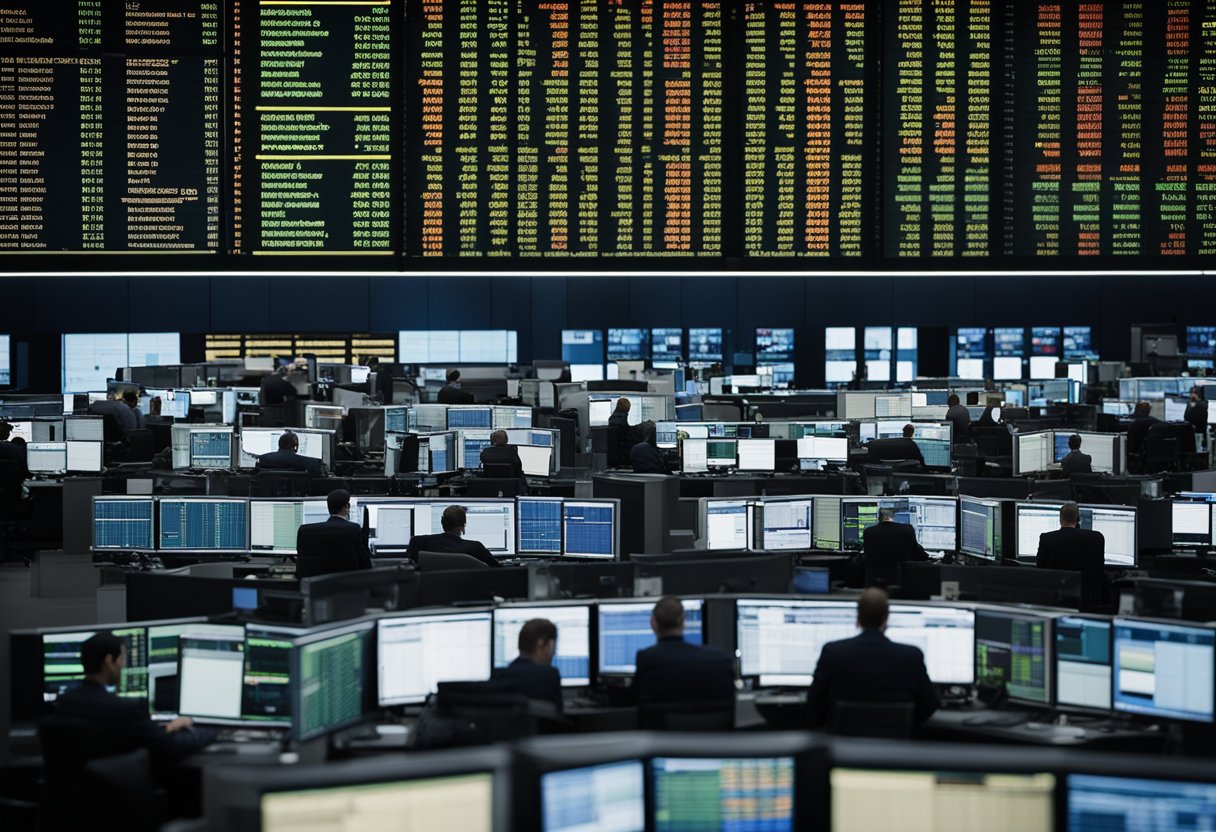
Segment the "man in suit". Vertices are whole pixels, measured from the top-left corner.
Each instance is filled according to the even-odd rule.
[[[135,429],[145,429],[145,424],[144,415],[139,408],[139,396],[135,391],[128,389],[122,393],[122,402],[130,409],[135,420]]]
[[[302,525],[297,532],[297,577],[302,578],[371,568],[371,558],[362,526],[349,520],[351,496],[347,490],[338,489],[326,496],[330,516],[327,521]]]
[[[495,430],[490,437],[491,444],[481,451],[480,458],[483,469],[488,465],[504,466],[508,464],[511,468],[511,476],[515,478],[523,478],[523,472],[522,463],[517,448],[512,445],[508,444],[508,433],[504,430]]]
[[[1206,437],[1208,429],[1207,421],[1208,417],[1208,404],[1201,388],[1197,386],[1191,389],[1190,396],[1184,415],[1184,421],[1191,425],[1197,437]]]
[[[1144,454],[1146,439],[1150,430],[1154,424],[1158,424],[1161,421],[1151,415],[1151,406],[1149,402],[1141,401],[1135,407],[1133,414],[1133,420],[1127,430],[1127,449],[1128,453],[1140,455]]]
[[[382,404],[390,406],[393,402],[394,391],[392,370],[388,364],[382,365],[377,357],[373,356],[368,358],[365,362],[371,372],[376,374],[376,387],[375,392]]]
[[[255,466],[255,471],[268,470],[285,470],[306,471],[312,475],[318,477],[322,475],[322,466],[320,460],[302,456],[298,453],[299,439],[297,435],[290,431],[286,431],[278,438],[278,451],[260,455]]]
[[[948,410],[945,418],[953,425],[953,444],[968,443],[972,442],[972,423],[969,409],[961,404],[961,400],[957,394],[950,394],[948,398]]]
[[[640,440],[630,451],[630,461],[634,473],[649,474],[672,474],[657,449],[656,440],[656,424],[648,419],[639,426]]]
[[[1085,454],[1080,451],[1082,440],[1079,435],[1075,434],[1069,437],[1068,443],[1070,450],[1061,460],[1061,470],[1065,475],[1070,477],[1075,474],[1089,474],[1093,473],[1091,456]]]
[[[903,427],[903,438],[876,439],[866,443],[869,464],[879,464],[883,461],[898,461],[915,460],[924,466],[924,460],[921,450],[914,440],[915,428],[911,423]]]
[[[461,375],[460,370],[452,369],[446,374],[447,383],[438,393],[437,400],[438,404],[455,405],[470,405],[476,403],[473,395],[462,390],[460,381]]]
[[[129,432],[138,428],[138,421],[131,408],[119,398],[108,398],[90,404],[88,410],[89,414],[114,417],[113,418],[124,436]]]
[[[629,424],[629,414],[631,410],[631,403],[629,399],[622,397],[617,402],[614,411],[609,415],[608,424],[610,441],[615,439],[616,457],[609,459],[610,467],[623,467],[629,464],[632,448],[639,441],[634,427]]]
[[[939,708],[940,701],[926,671],[922,650],[890,641],[884,634],[889,613],[889,600],[886,592],[876,587],[863,591],[858,603],[857,624],[861,632],[855,637],[826,644],[822,649],[807,698],[809,728],[821,727],[830,720],[832,709],[841,702],[895,703],[908,702],[913,705],[913,723],[920,725]]]
[[[203,748],[215,740],[216,733],[210,729],[194,725],[190,717],[180,717],[164,725],[152,723],[146,701],[120,698],[106,689],[119,687],[126,659],[125,642],[107,631],[93,635],[81,645],[81,662],[85,678],[81,684],[58,698],[55,708],[55,717],[92,723],[130,739],[134,746],[146,748],[160,762],[170,762],[181,759]]]
[[[294,385],[287,377],[292,368],[290,364],[262,378],[259,390],[259,404],[264,405],[284,405],[287,400],[297,398],[298,393]]]
[[[537,618],[527,621],[521,629],[518,638],[519,655],[510,665],[495,672],[494,680],[501,683],[504,689],[522,694],[530,699],[552,703],[560,714],[563,709],[560,671],[551,665],[556,652],[557,628],[550,620]]]
[[[446,508],[441,517],[443,533],[431,535],[415,535],[411,540],[405,556],[416,563],[420,552],[462,553],[475,558],[492,567],[501,566],[497,560],[480,541],[472,540],[465,540],[461,537],[465,532],[467,521],[467,513],[463,506],[453,505]]]
[[[915,530],[911,525],[894,522],[894,512],[886,507],[879,510],[879,523],[866,529],[863,533],[863,554],[861,559],[864,565],[866,574],[865,581],[866,586],[872,586],[878,583],[885,585],[899,583],[899,563],[911,561],[927,561],[929,557],[917,539]]]
[[[712,648],[690,644],[684,640],[685,616],[683,605],[678,598],[665,596],[655,604],[650,623],[657,640],[654,646],[637,651],[634,685],[640,704],[733,701],[735,694],[733,661],[728,655]]]
[[[1080,510],[1075,502],[1064,503],[1060,510],[1060,530],[1040,534],[1036,565],[1040,568],[1081,572],[1083,603],[1088,609],[1101,604],[1105,601],[1107,584],[1104,569],[1105,539],[1100,532],[1089,529],[1080,528]]]

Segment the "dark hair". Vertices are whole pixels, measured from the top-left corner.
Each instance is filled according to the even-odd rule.
[[[81,646],[80,658],[84,673],[89,676],[100,672],[107,656],[117,657],[122,653],[125,645],[124,640],[108,632],[99,632],[87,639]]]
[[[14,426],[7,422],[0,422],[0,440],[6,439],[12,432]]]
[[[915,434],[915,426],[912,424],[906,424],[903,429],[902,433],[904,438],[913,438]]]
[[[1068,445],[1071,450],[1076,450],[1080,448],[1082,444],[1082,440],[1080,436],[1075,433],[1068,438]]]
[[[467,521],[466,511],[464,507],[459,505],[451,505],[444,510],[441,517],[441,524],[444,532],[454,532],[465,526]]]
[[[364,364],[370,368],[374,368],[378,367],[379,363],[378,357],[374,356],[370,356],[365,360]]]
[[[279,437],[278,444],[279,450],[298,449],[299,441],[297,435],[290,431],[286,431]]]
[[[650,420],[646,420],[640,424],[639,429],[641,441],[651,444],[655,444],[656,438],[656,425],[654,421]]]
[[[134,405],[138,403],[139,397],[135,391],[129,389],[122,392],[122,398],[123,402],[129,405]]]
[[[557,628],[551,621],[541,618],[527,620],[519,632],[518,642],[519,652],[524,655],[531,655],[542,642],[557,640]]]
[[[327,497],[327,503],[330,515],[335,515],[350,504],[351,494],[346,490],[340,488],[329,493]]]
[[[880,588],[872,587],[863,592],[858,602],[858,624],[864,629],[876,629],[885,625],[889,615],[889,598],[886,592]]]
[[[508,445],[509,437],[505,430],[499,429],[491,433],[490,440],[492,445]]]
[[[456,369],[452,369],[447,372],[446,378],[449,383],[457,382],[460,379],[461,375],[460,371]]]
[[[1067,502],[1060,507],[1060,523],[1075,524],[1079,523],[1080,517],[1078,503],[1072,502]]]
[[[1136,404],[1133,415],[1137,417],[1143,417],[1151,414],[1152,407],[1150,403],[1146,401],[1141,401]]]
[[[960,397],[956,394],[949,394],[947,402],[948,406],[955,406],[960,404]]]
[[[656,604],[653,611],[653,615],[658,632],[662,633],[676,630],[682,628],[684,621],[684,609],[681,600],[672,596],[663,596]]]

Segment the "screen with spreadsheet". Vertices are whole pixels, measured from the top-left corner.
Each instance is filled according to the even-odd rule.
[[[363,717],[372,669],[371,639],[374,623],[361,622],[320,636],[310,636],[296,642],[293,718],[294,736],[299,741],[306,741],[360,721]]]
[[[810,551],[813,547],[812,530],[813,532],[814,498],[810,497],[785,499],[766,499],[760,504],[762,532],[761,549],[765,551]]]
[[[636,671],[636,656],[639,651],[652,646],[657,642],[650,623],[655,603],[633,601],[629,602],[602,602],[598,606],[599,675],[630,675]],[[691,644],[702,644],[704,640],[703,621],[703,601],[699,599],[683,599],[685,615],[685,641]]]
[[[641,760],[626,761],[545,773],[541,777],[542,832],[642,832],[645,828],[645,785],[644,766]]]
[[[951,552],[957,549],[957,519],[958,504],[954,498],[910,497],[906,498],[879,498],[879,508],[892,510],[894,522],[912,525],[923,548],[931,552]]]
[[[126,652],[126,660],[121,681],[115,693],[121,697],[146,702],[148,698],[148,651],[147,632],[144,627],[126,627],[112,628],[99,627],[94,629],[70,632],[50,632],[42,634],[43,676],[43,702],[54,703],[59,696],[78,686],[85,679],[80,653],[82,644],[98,632],[108,632],[124,641]]]
[[[250,549],[255,552],[269,552],[285,554],[296,553],[296,538],[299,527],[305,523],[305,502],[300,500],[252,500],[249,505]]]
[[[190,464],[192,468],[215,469],[229,468],[232,464],[232,431],[202,430],[190,430]]]
[[[617,519],[616,504],[612,502],[590,502],[566,500],[562,506],[563,528],[563,556],[572,558],[611,559],[615,557],[617,544]]]
[[[1067,829],[1071,832],[1104,832],[1108,830],[1125,830],[1129,832],[1172,832],[1176,830],[1202,830],[1216,828],[1216,784],[1211,783],[1081,774],[1068,774],[1067,779]]]
[[[591,666],[590,606],[584,605],[501,606],[494,609],[494,668],[506,667],[519,655],[518,640],[521,629],[526,622],[533,619],[547,619],[557,627],[556,653],[551,664],[560,671],[562,687],[584,687],[590,684]]]
[[[354,784],[320,789],[309,789],[264,793],[260,799],[261,832],[298,832],[302,827],[313,826],[329,829],[345,828],[362,830],[393,829],[399,832],[433,832],[438,829],[465,832],[494,832],[494,773],[487,772],[396,782]]]
[[[857,634],[855,602],[739,598],[736,603],[737,617],[737,646],[742,677],[757,677],[761,686],[806,686],[811,684],[816,664],[823,645],[829,642],[852,637]]]
[[[95,498],[93,504],[93,549],[100,549],[138,551],[154,549],[153,523],[154,506],[152,497],[142,498]]]
[[[1001,504],[997,501],[959,495],[960,536],[959,551],[970,556],[995,561],[1000,559],[1002,550],[1002,531]]]
[[[485,681],[490,677],[492,669],[492,620],[490,612],[473,611],[379,619],[377,623],[378,701],[381,706],[419,703],[435,692],[440,682]]]
[[[248,508],[245,500],[197,498],[161,498],[159,502],[160,527],[158,548],[168,550],[246,550],[248,546]]]
[[[930,680],[938,685],[969,685],[974,682],[975,614],[971,609],[945,606],[892,604],[885,634],[891,641],[916,647],[922,651]]]
[[[520,497],[517,502],[518,522],[518,553],[559,555],[562,549],[562,513],[563,500],[559,498],[538,498]]]
[[[67,470],[67,442],[49,442],[47,443],[27,443],[27,469],[32,473],[61,473]]]
[[[514,500],[470,500],[459,503],[449,503],[441,501],[417,503],[414,514],[414,535],[443,533],[442,520],[443,511],[450,505],[462,505],[466,514],[466,525],[463,537],[467,540],[475,540],[482,543],[495,556],[510,556],[516,554],[516,524],[515,517],[516,505]]]
[[[291,671],[293,644],[290,634],[280,628],[250,624],[246,628],[244,656],[245,664],[241,697],[241,719],[265,724],[290,725],[292,716],[293,681]]]
[[[474,429],[491,429],[493,425],[493,410],[488,407],[475,407],[449,406],[447,410],[447,421],[446,428],[449,430],[469,428]]]
[[[1052,664],[1051,623],[1048,618],[1029,614],[1016,614],[980,609],[975,613],[975,664],[979,684],[995,687],[1004,686],[1010,699],[1048,706],[1051,702],[1051,675]]]
[[[753,515],[753,501],[749,499],[711,499],[703,500],[704,520],[704,545],[706,549],[715,550],[749,549],[752,545]]]
[[[652,825],[655,832],[681,832],[688,829],[793,832],[795,817],[795,762],[793,758],[688,758],[656,757],[651,764],[653,791]]]
[[[1114,672],[1113,703],[1116,711],[1156,718],[1167,718],[1208,723],[1213,721],[1214,655],[1216,647],[1216,631],[1206,626],[1144,621],[1118,618],[1114,622],[1113,668]]]
[[[1069,616],[1061,616],[1055,620],[1056,703],[1060,708],[1073,707],[1101,710],[1110,710],[1112,701],[1112,624],[1111,620]]]
[[[1175,500],[1171,505],[1172,519],[1172,547],[1177,548],[1204,548],[1211,547],[1213,542],[1213,520],[1210,502],[1203,502]]]
[[[1137,564],[1137,509],[1133,506],[1099,506],[1083,505],[1079,507],[1080,527],[1100,532],[1105,540],[1104,556],[1106,565],[1130,567]],[[1040,535],[1060,529],[1059,514],[1061,503],[1018,503],[1016,507],[1017,531],[1017,558],[1022,559],[1032,559],[1037,557]]]

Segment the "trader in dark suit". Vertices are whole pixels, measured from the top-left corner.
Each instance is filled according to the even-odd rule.
[[[634,684],[640,704],[733,701],[735,694],[733,661],[728,655],[712,648],[690,644],[684,640],[685,616],[683,605],[678,598],[668,596],[660,599],[655,605],[650,622],[657,639],[656,645],[637,652]]]
[[[298,453],[299,443],[299,437],[291,431],[286,431],[279,438],[277,451],[265,454],[258,457],[255,470],[285,470],[308,471],[312,476],[322,476],[322,466],[321,461],[303,456]]]
[[[106,689],[120,685],[126,658],[125,642],[107,631],[92,636],[81,645],[81,662],[85,678],[81,684],[57,698],[54,715],[59,718],[93,723],[131,741],[133,746],[145,748],[159,761],[170,762],[181,759],[201,749],[216,738],[214,730],[194,725],[190,717],[181,717],[161,726],[151,721],[146,701],[120,698]]]
[[[903,438],[874,439],[866,444],[868,455],[868,463],[877,464],[885,460],[898,461],[915,460],[924,466],[924,460],[921,450],[914,440],[915,430],[914,425],[908,424],[903,428]]]
[[[927,673],[922,652],[919,648],[890,641],[884,634],[890,608],[887,593],[878,587],[863,591],[858,603],[857,623],[862,632],[853,638],[827,643],[822,649],[807,698],[809,727],[816,728],[827,723],[836,704],[842,702],[885,703],[912,703],[914,724],[920,725],[939,708],[939,699]]]
[[[1192,387],[1190,397],[1184,415],[1184,420],[1191,425],[1197,437],[1206,437],[1208,429],[1208,404],[1200,387]]]
[[[486,465],[503,466],[508,464],[511,468],[511,476],[515,478],[523,478],[522,462],[516,447],[507,443],[509,439],[506,430],[495,430],[490,437],[491,444],[481,451],[480,459],[484,471]]]
[[[558,632],[556,627],[550,620],[537,618],[527,621],[521,629],[518,638],[519,656],[506,667],[495,672],[494,680],[501,683],[504,689],[525,695],[529,699],[552,703],[560,714],[563,709],[560,671],[551,665],[555,656]]]
[[[671,474],[670,470],[662,458],[657,448],[656,441],[656,424],[652,421],[648,420],[639,425],[640,441],[631,448],[630,455],[630,461],[634,473],[647,474]]]
[[[1090,608],[1105,601],[1107,584],[1104,568],[1104,557],[1105,543],[1104,536],[1098,531],[1080,528],[1080,513],[1076,502],[1064,503],[1060,510],[1060,530],[1040,534],[1036,565],[1040,568],[1081,572],[1083,604]]]
[[[617,401],[614,411],[610,415],[608,421],[609,442],[614,442],[615,456],[609,455],[609,467],[624,467],[629,465],[632,448],[638,441],[638,434],[633,426],[629,425],[629,414],[631,410],[631,403],[629,399],[622,397]]]
[[[345,572],[372,568],[370,554],[362,526],[349,520],[351,496],[347,490],[339,489],[328,494],[327,500],[330,516],[327,521],[302,525],[297,532],[297,578],[305,578],[339,572]]]
[[[872,586],[876,584],[887,585],[899,583],[899,563],[913,561],[927,561],[929,557],[917,539],[915,530],[911,525],[894,522],[894,512],[890,509],[884,508],[879,511],[879,522],[863,531],[863,554],[861,560],[865,568],[865,586]]]
[[[264,377],[260,383],[259,394],[259,404],[264,405],[284,405],[287,400],[297,398],[298,394],[296,388],[287,377],[292,368],[290,364]]]
[[[465,532],[467,521],[467,513],[463,506],[453,505],[446,508],[441,517],[443,533],[430,535],[416,535],[411,539],[405,556],[416,563],[420,552],[461,553],[475,558],[490,566],[497,567],[501,565],[480,541],[472,540],[465,540],[461,537]]]
[[[962,405],[959,396],[951,393],[948,398],[948,407],[946,418],[953,426],[953,444],[969,443],[973,441],[971,413],[966,406]]]
[[[460,382],[461,374],[459,370],[453,369],[446,374],[447,384],[440,389],[437,398],[438,404],[457,405],[470,405],[475,403],[475,396],[462,390]]]
[[[1149,402],[1141,401],[1135,407],[1133,414],[1133,420],[1127,430],[1127,449],[1128,453],[1140,455],[1144,454],[1146,439],[1150,430],[1154,424],[1158,424],[1161,421],[1151,415],[1151,406]]]
[[[393,402],[394,389],[393,384],[393,377],[391,369],[387,364],[382,365],[377,356],[370,356],[365,363],[371,372],[376,374],[376,386],[375,393],[379,398],[381,403],[390,406]]]
[[[1074,474],[1089,474],[1093,473],[1091,456],[1081,452],[1082,438],[1078,435],[1074,434],[1069,437],[1068,443],[1070,450],[1060,461],[1061,469],[1065,475],[1070,477]]]

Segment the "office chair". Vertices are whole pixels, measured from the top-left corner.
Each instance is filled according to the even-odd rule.
[[[39,723],[38,732],[43,753],[46,782],[43,803],[45,828],[56,829],[98,828],[111,829],[156,829],[155,822],[141,826],[140,822],[153,815],[154,795],[144,788],[152,782],[150,764],[146,750],[138,749],[135,739],[92,721],[64,719],[52,716]],[[121,759],[122,774],[116,776],[128,784],[118,796],[110,792],[113,783],[97,774]],[[122,805],[122,812],[99,811],[99,807]],[[120,802],[112,803],[114,796],[120,797]]]
[[[86,780],[95,783],[101,794],[105,795],[110,804],[122,807],[121,820],[115,820],[116,827],[133,832],[151,832],[160,828],[160,818],[167,814],[158,798],[158,791],[153,778],[149,752],[141,748],[126,754],[91,760],[84,764],[84,776]],[[103,829],[107,822],[102,822]]]
[[[905,739],[911,737],[913,725],[913,704],[905,703],[838,702],[834,707],[828,731],[843,736],[892,739]]]
[[[129,447],[127,462],[150,462],[156,453],[155,442],[152,431],[146,428],[129,431],[126,437]]]
[[[311,488],[310,475],[308,471],[268,469],[261,469],[255,474],[253,490],[258,497],[306,497],[310,495]]]
[[[733,699],[722,701],[700,701],[669,703],[643,703],[639,705],[638,720],[640,730],[685,731],[733,731],[735,722],[735,703]]]
[[[461,682],[439,683],[435,700],[435,715],[445,724],[444,738],[432,730],[426,740],[429,748],[482,745],[516,740],[534,736],[539,732],[540,714],[547,713],[556,719],[557,711],[551,704],[535,702],[505,685],[499,680],[494,679],[484,682]]]
[[[631,427],[623,429],[613,425],[607,427],[607,464],[609,468],[632,468],[629,459],[629,453],[632,448],[634,432]]]
[[[1145,440],[1145,452],[1143,458],[1143,465],[1146,473],[1153,473],[1178,470],[1180,458],[1180,448],[1178,439],[1174,437],[1167,438],[1150,435]]]
[[[864,464],[862,470],[863,477],[866,485],[866,494],[873,496],[881,496],[890,493],[890,478],[893,473],[893,467],[888,465]]]
[[[418,561],[418,572],[434,572],[485,569],[490,567],[476,558],[462,553],[442,552],[424,552],[419,552]]]
[[[488,479],[515,479],[513,466],[508,463],[488,463],[483,466],[482,473],[482,477]]]
[[[469,480],[466,487],[466,497],[473,498],[517,497],[525,493],[521,480],[513,477],[505,478],[497,478],[483,477]]]

